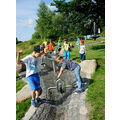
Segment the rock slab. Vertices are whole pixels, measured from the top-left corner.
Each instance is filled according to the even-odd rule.
[[[85,60],[81,63],[79,63],[81,67],[81,71],[84,73],[90,74],[91,75],[95,72],[97,65],[96,60]]]
[[[24,86],[21,90],[17,92],[16,97],[16,103],[20,103],[28,99],[29,98],[31,98],[31,93],[29,85],[28,84]]]

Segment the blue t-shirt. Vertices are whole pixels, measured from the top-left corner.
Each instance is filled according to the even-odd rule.
[[[77,38],[77,45],[81,45],[78,43],[80,42],[80,38]]]
[[[68,70],[73,71],[78,65],[79,67],[79,64],[71,61],[72,60],[63,60],[62,66],[61,67]]]

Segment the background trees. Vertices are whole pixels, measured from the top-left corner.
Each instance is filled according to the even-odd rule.
[[[58,37],[73,36],[78,34],[82,35],[93,34],[93,23],[95,22],[98,28],[99,28],[104,31],[105,21],[105,0],[72,0],[69,2],[64,1],[66,0],[54,0],[54,3],[51,3],[52,6],[56,6],[57,10],[56,11],[52,11],[47,7],[43,1],[44,0],[41,0],[38,11],[37,16],[38,14],[38,19],[36,20],[36,24],[37,23],[35,28],[36,32],[33,34],[33,38],[37,38],[37,39],[41,37],[43,40],[43,38],[58,39]]]

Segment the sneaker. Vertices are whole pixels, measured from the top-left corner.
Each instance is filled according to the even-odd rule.
[[[35,100],[37,104],[41,104],[41,99],[40,98],[36,98]]]
[[[79,91],[81,90],[77,90],[75,93],[75,94],[79,94],[83,92],[83,90]]]
[[[32,104],[35,108],[36,107],[36,103],[35,100],[31,100],[31,106]]]

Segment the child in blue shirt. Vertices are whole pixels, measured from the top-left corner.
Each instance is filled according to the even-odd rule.
[[[78,49],[80,44],[80,39],[78,34],[77,39],[77,44],[76,42]]]

